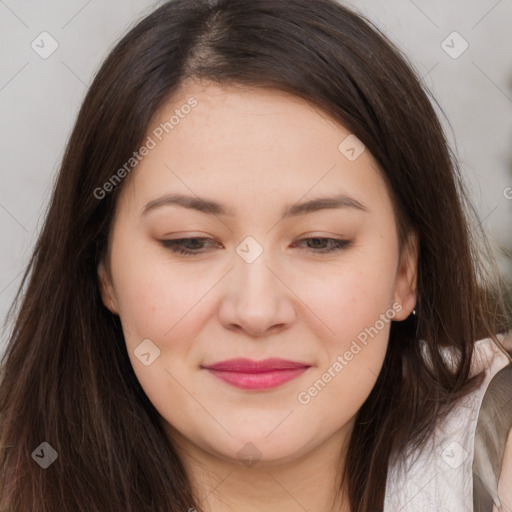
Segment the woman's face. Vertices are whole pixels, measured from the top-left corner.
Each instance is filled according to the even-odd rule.
[[[391,322],[405,319],[414,308],[417,249],[415,238],[401,259],[391,200],[372,156],[347,130],[301,99],[279,92],[189,83],[162,109],[147,129],[146,150],[139,151],[140,162],[128,177],[118,201],[106,265],[98,266],[104,304],[120,317],[131,362],[141,386],[162,417],[169,435],[189,448],[221,459],[276,463],[293,460],[331,440],[341,441],[350,430],[354,416],[372,390],[383,363]],[[239,358],[257,361],[276,358],[300,364],[294,371],[276,363],[252,371],[236,364],[216,372],[204,367]],[[194,254],[180,254],[172,249],[190,250]]]

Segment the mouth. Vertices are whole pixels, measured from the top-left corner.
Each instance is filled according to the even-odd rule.
[[[200,367],[207,370],[214,376],[233,386],[243,389],[261,390],[274,388],[298,377],[308,369],[311,365],[282,359],[276,359],[274,358],[261,361],[257,361],[246,359],[234,359]]]

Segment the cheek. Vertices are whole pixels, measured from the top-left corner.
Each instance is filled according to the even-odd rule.
[[[386,241],[380,237],[378,244],[362,245],[341,263],[323,268],[322,275],[310,272],[301,285],[300,297],[319,318],[314,322],[318,329],[317,336],[321,343],[322,354],[319,358],[319,368],[310,384],[311,388],[304,389],[302,404],[315,401],[317,407],[331,403],[343,403],[347,408],[339,414],[357,410],[367,397],[374,385],[385,358],[391,324],[397,310],[393,309],[395,275],[398,255],[394,240]]]
[[[302,308],[305,312],[309,309],[316,314],[324,333],[330,333],[335,340],[342,343],[350,336],[355,336],[364,329],[374,324],[379,317],[391,308],[393,303],[397,255],[392,244],[382,244],[378,247],[363,247],[332,264],[318,264],[303,272],[298,276],[289,276],[292,288],[308,308]]]
[[[386,265],[376,260],[374,265],[370,265],[368,260],[365,266],[361,261],[357,264],[344,266],[343,272],[331,272],[329,281],[321,288],[316,288],[316,294],[310,293],[309,299],[311,306],[321,320],[316,322],[320,332],[316,334],[321,342],[321,354],[318,367],[307,383],[300,389],[297,400],[309,415],[321,417],[334,429],[354,415],[364,402],[373,388],[383,364],[387,348],[391,322],[396,313],[392,306],[394,269],[394,265]],[[330,411],[328,420],[324,417],[326,411]],[[314,278],[309,284],[314,285]]]
[[[211,286],[211,279],[188,276],[184,273],[168,270],[161,272],[154,268],[145,270],[139,274],[131,276],[125,287],[120,287],[120,291],[123,295],[123,307],[120,314],[127,323],[123,322],[133,334],[152,339],[159,344],[165,343],[165,339],[186,339],[194,334],[190,329],[198,326],[197,317],[201,310],[201,304],[197,302],[208,290]],[[187,337],[184,337],[184,331],[187,331]]]
[[[112,268],[119,308],[119,315],[121,319],[128,349],[132,351],[144,339],[148,338],[161,348],[168,344],[165,340],[180,339],[184,340],[193,339],[194,333],[189,329],[199,328],[201,323],[196,320],[202,306],[208,303],[207,292],[216,281],[210,272],[192,272],[181,265],[172,262],[160,248],[146,241],[140,244],[132,243],[129,251],[120,238],[116,249],[112,251]]]
[[[158,263],[158,258],[139,258],[135,250],[130,257],[118,262],[115,275],[117,292],[122,299],[119,310],[128,354],[137,379],[148,397],[158,411],[166,411],[167,416],[172,415],[170,404],[179,404],[182,411],[178,417],[178,421],[186,409],[190,408],[189,416],[200,415],[200,411],[194,409],[195,404],[183,390],[179,383],[188,381],[191,372],[196,370],[194,357],[190,357],[195,342],[200,336],[200,332],[204,327],[203,320],[211,314],[207,293],[217,279],[207,272],[199,274],[186,271],[176,265]],[[150,364],[146,366],[139,356],[150,351]],[[143,346],[149,348],[141,350]],[[173,397],[171,402],[169,396]]]

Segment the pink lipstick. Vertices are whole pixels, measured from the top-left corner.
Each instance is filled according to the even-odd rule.
[[[242,389],[262,390],[274,388],[300,376],[310,365],[282,359],[272,358],[261,361],[257,361],[246,359],[232,359],[209,365],[201,366],[209,371],[216,377],[232,385]]]

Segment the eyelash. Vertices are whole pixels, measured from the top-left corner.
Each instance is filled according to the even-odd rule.
[[[170,240],[161,240],[162,245],[166,248],[170,249],[172,252],[183,255],[199,255],[209,251],[198,252],[183,248],[183,242],[212,240],[210,238],[202,237],[192,237],[190,238],[185,238]],[[331,249],[319,249],[321,250],[307,249],[315,253],[326,254],[345,249],[351,244],[351,241],[324,237],[310,237],[299,240],[299,241],[314,240],[320,240],[332,242]]]

